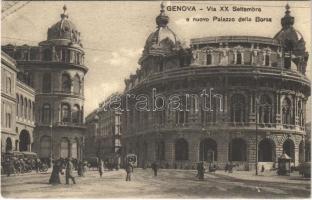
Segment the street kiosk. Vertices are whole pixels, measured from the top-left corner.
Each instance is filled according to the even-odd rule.
[[[291,167],[291,157],[290,157],[285,153],[283,153],[278,159],[278,167],[277,174],[280,175],[284,175],[288,176],[290,175]]]

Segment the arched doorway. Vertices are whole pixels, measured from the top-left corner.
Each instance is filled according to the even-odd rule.
[[[287,139],[283,144],[283,152],[287,154],[287,155],[291,157],[293,163],[295,160],[295,152],[294,147],[295,147],[294,143],[291,139]]]
[[[6,152],[8,152],[12,151],[12,141],[10,137],[9,136],[6,140]]]
[[[229,161],[246,161],[247,159],[247,145],[245,141],[243,139],[239,138],[236,138],[232,140],[229,145]]]
[[[75,159],[78,159],[78,151],[79,153],[78,148],[79,147],[77,139],[76,139],[72,142],[71,149],[71,157]]]
[[[61,147],[60,147],[61,149],[60,154],[61,158],[65,158],[69,157],[69,149],[70,145],[69,144],[69,140],[66,138],[62,138],[61,141]]]
[[[210,162],[217,161],[217,142],[216,144],[215,140],[208,138],[210,139],[205,139],[200,142],[199,156],[199,160],[201,161],[205,161]]]
[[[19,150],[22,151],[30,151],[30,142],[31,144],[30,136],[29,132],[26,130],[22,130],[19,137]]]
[[[275,144],[273,140],[266,138],[262,140],[261,140],[259,144],[258,145],[258,158],[259,162],[274,162],[275,160]]]
[[[311,161],[311,146],[310,142],[306,142],[305,147],[305,161],[307,162]]]
[[[148,157],[148,146],[146,142],[144,142],[142,146],[142,167],[144,167],[147,161]]]
[[[156,144],[156,148],[155,151],[156,149],[155,155],[156,153],[156,160],[165,160],[165,145],[164,141],[160,140],[162,141],[158,141]]]
[[[305,151],[304,145],[304,141],[302,140],[299,145],[299,163],[300,163],[304,162],[305,158],[304,157],[304,152],[305,154],[304,149]]]
[[[175,144],[175,160],[180,161],[188,160],[188,144],[186,140],[182,138],[180,139],[178,139]]]

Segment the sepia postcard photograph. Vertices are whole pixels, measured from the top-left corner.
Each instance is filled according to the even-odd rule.
[[[85,199],[301,199],[311,199],[311,40],[312,34],[311,1],[13,1],[1,0],[1,198],[18,199],[60,199],[64,198]]]

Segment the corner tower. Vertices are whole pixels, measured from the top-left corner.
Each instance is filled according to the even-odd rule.
[[[69,20],[66,6],[64,6],[59,21],[50,27],[47,32],[47,40],[40,42],[38,46],[31,46],[25,45],[16,47],[9,45],[2,47],[6,52],[14,57],[17,61],[18,68],[28,76],[25,78],[30,85],[34,87],[36,91],[35,100],[35,111],[36,127],[34,133],[34,146],[33,150],[42,158],[48,160],[53,156],[53,159],[71,157],[78,159],[82,159],[82,145],[84,138],[85,127],[83,123],[84,103],[84,77],[88,69],[84,64],[84,54],[83,46],[80,39],[80,33],[73,22]]]

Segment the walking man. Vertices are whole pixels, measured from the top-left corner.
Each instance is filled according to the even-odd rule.
[[[76,185],[75,179],[73,175],[73,167],[74,169],[73,163],[72,163],[70,158],[68,158],[66,159],[67,163],[66,168],[65,174],[66,172],[66,184],[69,184],[69,179],[71,179],[74,185],[75,183]]]
[[[202,162],[201,161],[199,165],[198,166],[198,170],[197,168],[198,172],[198,176],[199,180],[204,180],[204,171],[205,173],[204,163]]]
[[[101,177],[102,177],[103,171],[103,161],[100,159],[99,158],[98,165],[98,169],[100,176]]]
[[[131,181],[131,177],[133,170],[133,166],[131,162],[128,162],[125,169],[127,174],[126,177],[126,181]]]
[[[152,163],[152,166],[151,166],[154,172],[154,176],[157,176],[158,167],[159,167],[157,162],[156,161]]]

